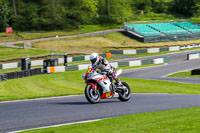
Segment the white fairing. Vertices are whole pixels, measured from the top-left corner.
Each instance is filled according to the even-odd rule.
[[[110,79],[105,77],[107,77],[107,76],[100,74],[95,71],[94,72],[89,74],[87,79],[90,80],[94,80],[102,87],[103,91],[103,93],[109,92],[110,91],[109,87],[111,84],[110,80],[108,80]],[[106,78],[104,80],[100,80],[99,79],[103,79],[101,78]],[[84,80],[84,76],[85,76],[84,74],[83,78]],[[96,80],[98,80],[100,81],[98,81]]]
[[[97,83],[102,87],[103,91],[103,93],[109,92],[110,91],[109,86],[110,88],[111,83],[109,79],[108,77],[106,80],[103,80]]]
[[[118,70],[117,70],[115,74],[117,77],[122,73],[122,69]]]

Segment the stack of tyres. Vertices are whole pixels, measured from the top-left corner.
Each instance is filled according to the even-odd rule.
[[[199,69],[195,69],[191,71],[191,75],[200,75],[200,67]]]
[[[29,75],[29,70],[22,71],[24,72],[24,77],[28,77]]]
[[[22,71],[18,71],[17,74],[17,78],[22,78],[23,76],[23,72]]]
[[[9,79],[13,79],[27,77],[35,75],[43,74],[42,71],[42,69],[40,68],[34,68],[34,69],[19,71],[13,72],[2,74],[0,74],[0,81],[8,80]]]
[[[7,75],[5,74],[0,74],[0,81],[4,81],[7,80]]]

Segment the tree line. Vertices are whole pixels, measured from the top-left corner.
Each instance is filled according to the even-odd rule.
[[[80,25],[95,24],[121,24],[127,21],[135,21],[140,20],[146,16],[149,20],[154,19],[154,15],[165,14],[171,14],[179,16],[180,15],[184,17],[198,17],[200,14],[200,0],[0,0],[0,31],[5,31],[5,27],[11,26],[16,30],[24,31],[29,30],[53,30],[78,29]],[[166,16],[162,18],[167,18]]]

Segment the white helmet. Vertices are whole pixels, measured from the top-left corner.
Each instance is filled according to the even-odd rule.
[[[99,55],[96,53],[92,53],[90,56],[90,60],[92,64],[93,65],[97,65],[99,61]]]

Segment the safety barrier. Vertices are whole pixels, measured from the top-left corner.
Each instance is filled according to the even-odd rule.
[[[42,74],[42,69],[40,68],[35,68],[33,69],[21,71],[12,72],[8,73],[0,74],[0,81],[2,81],[6,80],[19,78],[28,77],[30,76]]]
[[[12,63],[0,64],[0,69],[8,69],[21,67],[21,62],[14,62],[16,63]],[[85,56],[73,57],[68,57],[67,60],[67,62],[84,61],[91,60],[89,59],[89,55]],[[33,60],[35,61],[31,61],[31,66],[43,66],[43,62],[45,61],[41,60]],[[101,56],[105,58],[109,58],[111,57],[111,53],[107,53],[105,54],[98,54]],[[64,58],[58,58],[58,63],[60,64],[64,63]]]
[[[54,66],[52,67],[47,67],[47,73],[51,73],[60,72],[65,72],[65,66]]]
[[[166,57],[164,58],[158,58],[154,59],[140,60],[131,61],[121,62],[114,62],[110,63],[113,67],[117,68],[119,67],[123,67],[130,66],[128,67],[135,66],[139,66],[149,64],[159,64],[166,63],[170,61],[170,57]],[[2,81],[12,79],[21,78],[36,75],[40,74],[44,74],[41,68],[35,68],[33,69],[21,71],[12,72],[3,74],[0,74],[0,81]],[[92,65],[90,64],[84,64],[82,65],[66,66],[62,66],[48,67],[47,70],[48,73],[62,72],[76,70],[81,70],[88,69],[89,65]]]
[[[139,60],[130,61],[122,62],[114,62],[110,63],[112,66],[116,68],[121,67],[125,67],[138,66],[150,64],[159,64],[166,63],[170,61],[170,57],[167,57],[163,58],[157,58],[153,59]],[[89,65],[92,65],[90,64],[86,64],[82,65],[78,65],[70,66],[65,67],[65,70],[68,71],[77,70],[81,70],[88,69]]]
[[[198,59],[200,58],[200,53],[196,53],[194,54],[188,54],[187,56],[187,60]]]
[[[200,75],[200,67],[199,69],[195,69],[191,71],[191,75]]]
[[[111,50],[109,51],[113,54],[135,54],[150,53],[157,53],[161,52],[174,51],[184,50],[184,49],[199,48],[200,46],[200,44],[191,44],[191,45],[175,46],[168,47],[154,48],[144,49],[140,49],[124,50]]]

